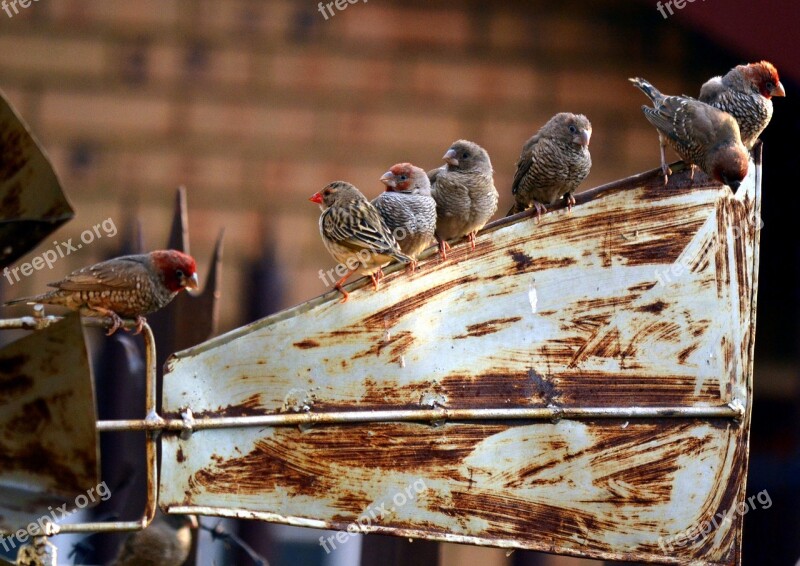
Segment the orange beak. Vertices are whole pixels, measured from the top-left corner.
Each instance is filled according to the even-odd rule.
[[[319,204],[323,204],[323,198],[321,192],[318,192],[309,198],[309,201]]]
[[[771,93],[772,96],[783,97],[787,96],[786,95],[784,88],[781,82],[778,82],[776,86],[774,88]]]

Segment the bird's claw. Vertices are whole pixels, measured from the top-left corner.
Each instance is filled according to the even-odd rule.
[[[136,322],[135,331],[132,335],[137,335],[141,333],[143,329],[143,327],[146,322],[146,318],[140,315],[137,315],[135,320]]]
[[[450,245],[444,240],[440,238],[439,243],[439,254],[442,261],[447,260],[447,251],[451,249]]]
[[[112,320],[112,324],[105,336],[112,336],[121,326],[127,333],[128,329],[123,328],[123,321],[114,311],[109,311],[105,314]]]
[[[467,237],[469,242],[471,246],[471,251],[474,251],[476,246],[475,244],[476,232],[470,232]]]
[[[548,211],[545,205],[536,201],[533,202],[536,214],[536,221],[538,224],[541,220],[542,215],[547,213]]]
[[[568,213],[571,213],[573,207],[576,203],[576,201],[574,197],[571,193],[567,193],[565,197],[567,202]]]
[[[349,293],[345,290],[341,284],[337,284],[335,287],[342,295],[342,300],[341,298],[340,303],[345,303],[348,301],[349,297]]]

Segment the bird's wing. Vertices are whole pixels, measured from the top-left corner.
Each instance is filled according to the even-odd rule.
[[[131,284],[131,275],[144,273],[147,268],[139,261],[128,256],[106,261],[74,271],[62,280],[49,284],[49,286],[68,291],[102,291],[123,288]]]
[[[383,223],[378,212],[373,206],[348,206],[341,208],[329,208],[323,214],[322,228],[326,237],[344,246],[354,249],[366,249],[378,252],[399,251],[396,241]]]
[[[533,150],[535,146],[535,142],[528,146],[528,145],[533,139],[527,143],[517,162],[517,166],[512,185],[512,194],[516,195],[520,184],[530,169],[532,162]]]

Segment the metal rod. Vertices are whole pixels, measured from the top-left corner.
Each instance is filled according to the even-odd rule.
[[[231,417],[212,417],[195,419],[192,423],[192,430],[274,426],[292,426],[308,424],[334,424],[357,423],[505,420],[614,419],[683,418],[725,418],[740,419],[743,415],[743,408],[735,405],[709,407],[550,407],[503,409],[448,409],[444,408],[411,410],[352,411],[329,413],[300,413]],[[99,421],[97,425],[100,432],[141,430],[152,431],[181,431],[186,427],[183,419],[170,419],[157,421],[139,420]]]
[[[137,521],[119,521],[88,523],[75,523],[62,525],[51,523],[47,525],[47,535],[52,536],[67,533],[89,533],[135,531],[139,531],[146,528],[155,517],[158,498],[158,468],[156,439],[159,431],[164,422],[156,411],[156,343],[152,328],[145,322],[142,326],[142,335],[144,339],[145,359],[145,411],[147,416],[144,420],[138,422],[151,423],[149,427],[142,429],[147,431],[147,437],[145,441],[145,457],[147,461],[147,500],[142,518]],[[95,326],[106,326],[105,321],[96,319],[88,325]],[[61,318],[49,317],[46,319],[37,319],[42,320],[54,319],[47,322],[46,326],[52,322],[57,322]],[[84,325],[88,320],[84,319]]]

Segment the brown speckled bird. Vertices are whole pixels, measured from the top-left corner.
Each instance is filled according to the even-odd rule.
[[[446,252],[449,247],[446,241],[467,236],[473,251],[475,248],[475,235],[488,221],[496,211],[499,197],[493,181],[493,170],[489,156],[485,149],[473,142],[465,140],[458,140],[452,144],[443,157],[446,165],[428,172],[432,188],[432,195],[437,205],[437,221],[436,234],[442,259],[446,259]]]
[[[186,560],[190,552],[192,535],[191,530],[197,526],[196,518],[191,515],[164,515],[159,513],[146,529],[130,534],[122,545],[114,562],[114,566],[181,566]]]
[[[661,147],[661,163],[665,185],[671,172],[666,162],[665,145],[669,144],[689,166],[697,165],[710,177],[736,190],[747,173],[749,165],[749,154],[742,142],[736,120],[729,114],[697,100],[683,96],[666,96],[643,78],[628,79],[650,98],[655,108],[642,106],[645,117],[658,130]]]
[[[341,292],[343,297],[341,302],[346,302],[350,296],[343,288],[345,281],[355,273],[370,276],[374,289],[378,289],[378,279],[376,275],[383,266],[395,259],[404,263],[409,263],[413,260],[402,252],[391,232],[384,223],[379,212],[354,185],[343,181],[336,181],[328,185],[308,199],[320,205],[323,211],[319,220],[319,227],[324,245],[335,260],[348,269],[348,273],[335,284],[335,288]]]
[[[740,130],[742,142],[750,150],[770,121],[773,114],[772,96],[785,97],[785,90],[780,81],[777,69],[767,60],[755,63],[736,66],[723,76],[713,77],[701,87],[699,100],[731,114],[737,120]]]
[[[426,171],[410,163],[399,163],[392,166],[380,179],[386,186],[386,191],[372,201],[385,223],[396,239],[403,253],[412,258],[409,268],[412,274],[416,266],[416,259],[420,253],[433,243],[436,224],[436,203],[431,194],[431,187]]]
[[[49,284],[54,290],[40,295],[8,301],[4,306],[21,303],[57,305],[80,311],[83,315],[111,317],[113,323],[107,334],[113,335],[123,324],[122,318],[132,318],[136,320],[136,333],[141,332],[145,320],[144,315],[154,312],[164,307],[183,289],[196,289],[198,285],[195,260],[191,256],[175,250],[159,250],[146,254],[122,256],[76,270],[60,281]]]
[[[548,210],[545,205],[552,205],[564,196],[570,209],[576,203],[572,193],[589,174],[592,162],[588,148],[593,128],[586,116],[569,113],[559,113],[554,116],[533,136],[524,145],[517,164],[517,168],[512,186],[515,203],[506,215],[511,215],[522,211],[533,205],[536,210],[537,219]]]

